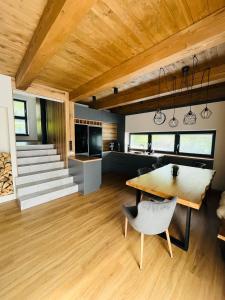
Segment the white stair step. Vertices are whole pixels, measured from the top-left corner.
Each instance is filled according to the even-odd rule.
[[[45,149],[43,150],[31,150],[21,151],[17,151],[17,158],[26,157],[38,156],[55,155],[57,154],[57,150],[55,149]]]
[[[62,161],[57,161],[59,162],[54,162],[46,163],[36,164],[20,166],[18,168],[18,174],[20,175],[24,174],[37,172],[42,171],[57,169],[65,167],[64,166],[64,162]]]
[[[20,145],[16,146],[17,151],[21,151],[36,150],[52,149],[54,149],[54,145],[52,144],[32,144],[28,145]]]
[[[78,191],[78,185],[76,184],[69,184],[67,185],[61,186],[57,188],[54,188],[40,192],[31,194],[24,196],[19,199],[21,210],[22,210],[33,207],[40,204],[46,203],[53,200],[63,197],[70,194],[75,193]]]
[[[51,179],[57,177],[64,176],[68,176],[69,172],[69,170],[67,169],[58,169],[49,171],[41,172],[37,172],[24,175],[20,175],[20,176],[15,178],[16,183],[17,187],[18,185],[27,184],[33,182],[38,182],[36,181]]]
[[[18,166],[30,164],[40,163],[47,162],[60,161],[60,155],[48,155],[46,156],[29,157],[27,157],[17,158],[17,162]]]
[[[74,183],[73,182],[73,177],[71,176],[60,176],[62,177],[51,178],[53,179],[42,180],[35,182],[30,183],[17,186],[17,197],[19,198],[26,195],[33,193],[40,192],[49,189],[54,188],[65,185]]]

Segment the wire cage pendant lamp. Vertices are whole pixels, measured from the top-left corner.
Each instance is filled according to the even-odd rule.
[[[208,107],[206,102],[206,105],[204,109],[202,110],[200,114],[203,119],[209,119],[211,117],[212,113],[212,112]],[[210,68],[206,69],[208,70],[207,87],[207,91],[206,89],[207,97],[207,101],[209,98],[209,89],[210,73]],[[202,80],[201,85],[202,85],[203,80],[205,72],[203,72]]]

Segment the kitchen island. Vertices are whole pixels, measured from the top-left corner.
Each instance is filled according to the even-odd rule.
[[[80,193],[85,195],[95,191],[99,190],[100,187],[102,182],[102,158],[82,155],[78,155],[74,156],[69,157],[69,173],[74,177],[74,181],[78,184],[78,190]]]

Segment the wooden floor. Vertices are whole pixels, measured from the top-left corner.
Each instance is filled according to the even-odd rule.
[[[132,229],[128,228],[128,238],[124,240],[123,233],[124,220],[121,213],[121,204],[125,202],[135,202],[135,195],[131,188],[125,186],[125,179],[112,175],[104,178],[104,183],[100,191],[85,197],[80,195],[72,195],[45,205],[30,209],[21,213],[15,202],[0,205],[0,299],[77,299],[82,300],[91,299],[116,300],[151,299],[156,300],[189,299],[220,300],[225,299],[225,266],[217,238],[217,222],[215,210],[218,200],[218,194],[212,194],[205,205],[201,208],[200,212],[194,211],[192,218],[191,236],[189,252],[185,252],[173,245],[173,260],[168,253],[166,241],[157,236],[150,236],[145,238],[144,259],[144,267],[141,272],[138,267],[140,235]],[[184,209],[178,206],[170,229],[180,235],[179,227],[184,221]]]

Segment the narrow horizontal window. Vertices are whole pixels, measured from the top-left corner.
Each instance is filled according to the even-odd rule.
[[[157,151],[170,152],[174,152],[175,142],[175,134],[152,134],[152,142],[151,146],[152,150]]]
[[[189,131],[167,132],[158,132],[150,133],[152,132],[144,133],[130,133],[130,141],[129,148],[132,150],[140,150],[152,152],[153,151],[157,152],[174,154],[179,155],[183,155],[201,157],[199,156],[205,157],[212,158],[214,157],[214,153],[216,134],[215,129],[210,131]]]
[[[130,149],[145,150],[149,149],[148,148],[148,134],[130,134]]]
[[[179,153],[190,154],[204,155],[210,156],[212,155],[213,145],[214,134],[212,133],[204,133],[196,134],[198,133],[182,134],[181,132],[180,137]]]

